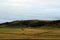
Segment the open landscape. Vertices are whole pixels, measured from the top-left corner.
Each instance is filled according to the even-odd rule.
[[[56,39],[54,40],[60,39],[60,27],[59,29],[60,25],[60,21],[56,20],[58,21],[53,21],[53,24],[52,21],[46,21],[48,22],[44,21],[37,21],[35,20],[31,21],[33,20],[29,20],[27,21],[16,21],[3,23],[0,24],[0,39],[40,39],[45,40],[52,39],[50,40]],[[41,23],[40,24],[40,22],[41,22]],[[29,24],[29,25],[28,26],[28,24]],[[37,24],[39,25],[36,25]],[[47,26],[47,24],[48,24],[48,25]]]
[[[38,29],[34,28],[36,29],[32,28],[24,28],[24,30],[23,30],[19,28],[0,28],[0,39],[60,39],[60,29],[48,29],[50,30],[46,29]]]
[[[0,0],[0,40],[60,40],[60,0]]]

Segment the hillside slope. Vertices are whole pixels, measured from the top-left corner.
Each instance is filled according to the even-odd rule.
[[[17,27],[17,28],[22,27],[34,27],[35,28],[36,27],[41,27],[46,26],[50,27],[48,26],[60,28],[60,20],[51,21],[47,21],[37,20],[21,20],[23,21],[17,20],[19,21],[14,21],[10,22],[0,23],[0,27],[14,27],[12,28]]]

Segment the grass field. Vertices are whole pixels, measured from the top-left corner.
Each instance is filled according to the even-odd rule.
[[[56,29],[50,29],[38,28],[23,28],[25,29],[17,28],[0,28],[0,39],[60,39],[60,29],[54,28]]]

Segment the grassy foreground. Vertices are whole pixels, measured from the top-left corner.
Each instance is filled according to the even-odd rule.
[[[60,39],[60,29],[47,29],[35,28],[0,28],[0,39]]]

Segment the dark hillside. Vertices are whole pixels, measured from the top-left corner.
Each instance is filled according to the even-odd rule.
[[[35,20],[24,20],[22,21],[14,21],[10,22],[0,23],[0,27],[14,27],[12,28],[17,27],[19,28],[20,27],[41,27],[46,26],[50,27],[48,26],[56,27],[60,28],[60,20],[51,21],[47,21]]]

